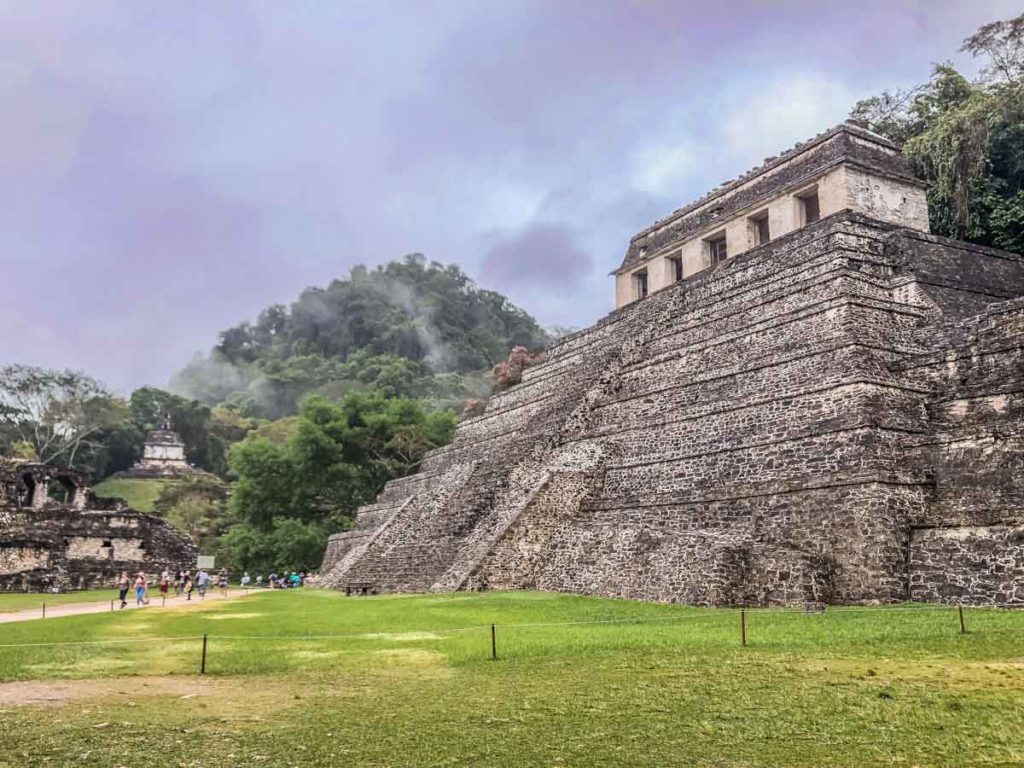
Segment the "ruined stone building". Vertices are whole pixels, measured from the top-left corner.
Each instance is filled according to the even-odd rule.
[[[924,190],[889,141],[849,122],[798,146],[637,233],[615,275],[617,309],[597,323],[550,346],[543,363],[524,370],[522,382],[493,396],[482,415],[462,421],[452,444],[429,453],[416,475],[390,482],[375,503],[361,510],[353,530],[331,537],[322,567],[327,585],[378,591],[534,589],[704,604],[785,604],[915,600],[1024,604],[1024,257],[930,235]]]
[[[58,470],[48,465],[0,460],[0,591],[44,591],[52,589],[80,589],[112,586],[121,570],[134,574],[141,571],[155,577],[162,571],[194,566],[196,559],[196,549],[189,538],[158,517],[130,510],[121,500],[96,498],[89,489],[85,475]]]

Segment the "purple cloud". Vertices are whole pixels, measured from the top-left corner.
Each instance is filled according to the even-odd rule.
[[[513,286],[518,290],[525,288],[556,293],[564,296],[565,290],[573,290],[581,279],[589,274],[592,266],[589,256],[575,244],[570,234],[564,227],[547,224],[538,224],[499,242],[490,249],[481,264],[482,280],[489,285]]]

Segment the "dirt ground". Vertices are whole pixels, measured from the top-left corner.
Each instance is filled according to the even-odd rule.
[[[5,708],[28,706],[55,706],[75,701],[95,699],[116,699],[126,702],[134,698],[154,696],[173,696],[184,699],[213,695],[231,682],[208,678],[177,676],[159,676],[155,677],[131,677],[99,679],[36,681],[17,681],[0,684],[0,711]]]

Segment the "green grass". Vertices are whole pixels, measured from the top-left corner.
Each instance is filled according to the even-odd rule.
[[[107,589],[87,590],[57,594],[49,593],[0,593],[0,613],[40,608],[44,602],[48,607],[72,603],[95,602],[110,600],[117,595],[116,589]]]
[[[92,489],[98,498],[120,498],[125,500],[132,509],[143,512],[152,512],[160,494],[166,485],[167,481],[157,479],[135,478],[122,478],[113,477],[103,480]]]
[[[82,696],[48,708],[1,705],[0,765],[164,766],[533,766],[912,766],[1021,765],[1024,757],[1024,612],[968,610],[968,634],[960,635],[955,608],[830,609],[825,615],[757,611],[748,613],[748,647],[740,646],[738,612],[533,593],[500,593],[348,598],[333,592],[274,592],[186,611],[156,609],[0,625],[0,644],[113,640],[108,644],[0,648],[0,680],[62,679]],[[198,677],[202,634],[209,634],[208,675]],[[490,660],[490,622],[497,623],[498,661]],[[549,626],[561,622],[597,622],[608,618],[634,622]]]

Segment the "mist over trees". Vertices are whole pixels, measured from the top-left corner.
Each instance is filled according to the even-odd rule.
[[[911,90],[887,92],[856,104],[850,115],[865,121],[874,130],[897,142],[917,173],[926,183],[932,233],[1024,253],[1024,13],[1013,19],[986,24],[966,40],[961,49],[983,60],[978,79],[971,81],[949,64],[936,65],[928,82]]]
[[[499,293],[478,288],[456,265],[442,265],[417,254],[371,269],[355,266],[347,278],[334,280],[325,288],[307,288],[289,308],[277,304],[262,311],[254,323],[245,322],[221,332],[218,344],[205,356],[199,357],[172,379],[172,390],[212,406],[223,402],[246,416],[275,419],[296,413],[302,397],[313,392],[335,398],[348,391],[388,390],[393,396],[413,397],[452,406],[471,396],[479,396],[485,376],[476,375],[501,361],[515,345],[537,350],[548,342],[548,336],[533,318]]]

